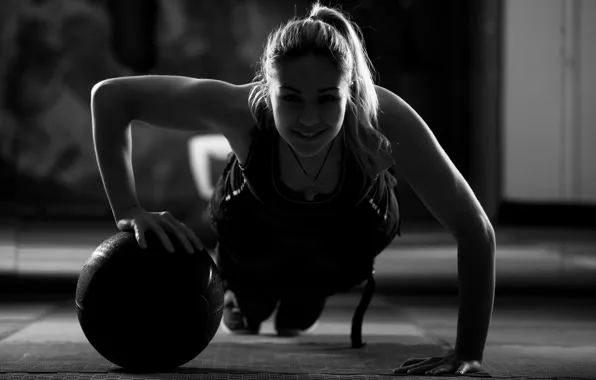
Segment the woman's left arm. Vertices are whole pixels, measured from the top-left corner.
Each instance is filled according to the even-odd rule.
[[[391,143],[396,167],[400,174],[430,211],[444,227],[452,233],[458,245],[458,272],[460,303],[457,332],[457,338],[454,353],[459,360],[465,361],[482,360],[493,308],[495,287],[495,233],[490,221],[469,185],[442,148],[428,126],[416,112],[402,99],[387,89],[377,86],[380,106],[378,121],[381,130]]]

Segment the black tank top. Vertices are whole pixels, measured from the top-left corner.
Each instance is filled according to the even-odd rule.
[[[240,262],[244,257],[248,262],[256,256],[269,256],[338,255],[360,255],[371,259],[381,252],[399,232],[400,223],[398,202],[396,196],[397,183],[395,177],[386,170],[375,178],[371,178],[361,170],[349,149],[344,149],[340,184],[332,194],[320,196],[312,201],[300,201],[291,198],[292,191],[280,181],[278,173],[278,133],[269,112],[263,112],[258,115],[258,127],[253,129],[252,142],[247,160],[241,165],[234,154],[230,154],[228,162],[216,187],[210,203],[211,222],[221,245]]]
[[[302,194],[287,187],[280,179],[278,143],[281,137],[266,113],[260,127],[253,133],[253,142],[244,164],[237,163],[253,195],[269,207],[293,210],[308,210],[309,213],[314,212],[337,211],[345,208],[345,204],[355,204],[363,197],[368,185],[364,175],[358,168],[356,162],[351,154],[344,154],[341,163],[341,172],[339,186],[332,194],[318,194],[313,201],[300,200]],[[338,134],[336,142],[344,143],[342,136]],[[348,153],[348,149],[344,147],[344,152]]]

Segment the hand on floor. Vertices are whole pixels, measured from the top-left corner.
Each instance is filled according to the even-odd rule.
[[[462,375],[470,373],[477,373],[482,372],[487,373],[483,369],[480,362],[476,360],[468,360],[470,361],[459,360],[453,352],[452,352],[444,356],[423,358],[411,358],[407,360],[398,368],[393,370],[393,374],[410,375],[432,375],[447,374]]]

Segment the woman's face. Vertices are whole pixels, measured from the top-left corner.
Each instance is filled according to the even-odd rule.
[[[283,139],[300,155],[306,157],[312,157],[322,152],[327,145],[337,136],[341,129],[344,120],[349,91],[349,86],[342,76],[339,70],[335,68],[328,58],[312,55],[308,55],[279,65],[270,79],[270,99],[276,127]]]

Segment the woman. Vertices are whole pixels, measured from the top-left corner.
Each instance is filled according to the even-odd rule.
[[[146,247],[145,233],[154,232],[168,250],[173,251],[171,236],[179,240],[189,252],[203,247],[192,231],[167,212],[148,212],[141,207],[136,197],[130,158],[130,121],[138,120],[154,126],[195,131],[216,131],[228,139],[233,152],[215,191],[210,208],[214,228],[218,236],[217,259],[226,286],[224,325],[234,333],[258,333],[260,325],[277,308],[275,326],[280,335],[296,335],[313,327],[320,316],[328,296],[347,290],[369,278],[367,297],[371,296],[373,260],[399,232],[399,212],[396,191],[396,175],[404,178],[443,225],[452,232],[459,245],[461,302],[457,341],[454,351],[442,357],[409,360],[393,372],[410,374],[479,372],[494,299],[494,258],[495,240],[493,228],[471,189],[439,145],[429,128],[409,105],[392,92],[373,83],[370,63],[360,38],[359,29],[340,12],[315,3],[306,18],[294,19],[270,33],[255,81],[239,86],[216,80],[168,76],[127,77],[102,81],[93,88],[93,132],[99,168],[118,228],[135,232],[140,247]],[[360,346],[358,326],[353,326],[353,342]]]

